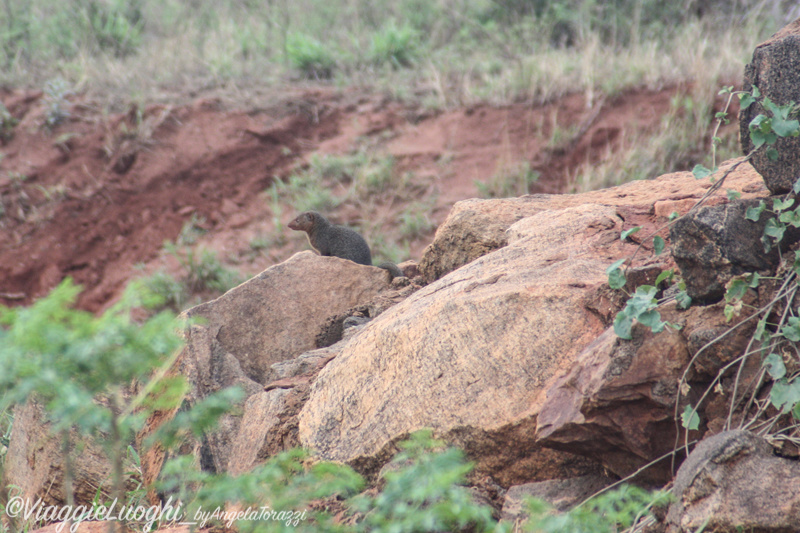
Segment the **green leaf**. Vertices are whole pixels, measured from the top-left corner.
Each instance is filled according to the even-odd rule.
[[[636,308],[645,311],[654,308],[657,302],[655,297],[658,291],[656,287],[649,285],[640,285],[636,290],[631,300]]]
[[[660,315],[655,309],[657,305],[657,301],[655,297],[657,293],[657,288],[653,286],[645,285],[637,287],[635,294],[628,300],[624,309],[617,314],[614,323],[614,329],[616,334],[623,339],[631,339],[631,331],[634,319],[639,321],[644,325],[651,328],[656,333],[662,330],[665,325],[661,320]]]
[[[617,336],[623,339],[630,340],[631,338],[631,332],[633,324],[633,318],[621,311],[616,316],[613,324],[615,333]]]
[[[759,114],[750,122],[748,126],[750,133],[751,140],[754,145],[754,149],[766,144],[772,145],[777,139],[777,135],[772,131],[771,120],[763,114]]]
[[[780,222],[774,218],[770,218],[767,222],[764,230],[764,234],[769,236],[773,238],[777,241],[782,240],[784,233],[786,229],[786,225]]]
[[[658,287],[663,281],[672,279],[674,275],[674,269],[669,269],[661,272],[657,278],[656,277],[655,286]]]
[[[718,93],[718,95],[722,95],[729,94],[734,90],[734,86],[723,86]]]
[[[773,380],[778,380],[782,378],[786,375],[786,368],[782,357],[778,354],[774,353],[770,353],[765,359],[763,363]]]
[[[774,383],[770,393],[770,400],[773,406],[785,413],[793,409],[800,400],[800,380],[796,380],[792,382],[788,382],[786,378],[782,378]]]
[[[797,119],[788,120],[777,116],[772,118],[772,128],[775,133],[776,134],[781,137],[786,137],[795,136],[796,132],[800,129],[800,124]]]
[[[793,192],[796,194],[800,194],[800,178],[796,179],[794,184],[793,187]]]
[[[769,160],[772,161],[777,161],[779,158],[779,154],[777,150],[773,147],[769,147],[766,151],[766,155]]]
[[[748,123],[748,128],[752,131],[759,131],[764,132],[764,124],[769,122],[769,118],[764,114],[762,113],[753,118],[749,124]]]
[[[793,269],[798,276],[800,276],[800,250],[796,251],[795,252],[795,259],[793,265]]]
[[[793,342],[800,342],[800,317],[789,317],[786,324],[781,330],[781,335],[789,340]]]
[[[705,178],[714,173],[717,169],[710,169],[698,163],[692,170],[693,175],[697,179],[701,179]]]
[[[726,319],[726,322],[730,322],[734,316],[735,314],[736,309],[734,306],[727,304],[724,308],[723,312]]]
[[[738,300],[742,298],[746,292],[749,286],[748,282],[744,279],[740,278],[733,278],[726,285],[727,291],[726,289],[725,297],[726,301],[730,302],[734,300]]]
[[[741,193],[732,189],[727,189],[726,191],[728,200],[732,201],[741,198]]]
[[[626,280],[624,271],[620,267],[627,259],[623,258],[614,263],[606,269],[606,273],[608,276],[608,280],[609,286],[613,289],[619,289],[625,286]]]
[[[661,320],[661,314],[656,310],[655,309],[647,311],[641,313],[636,317],[638,322],[647,327],[651,328],[653,333],[657,333],[663,330],[666,323]]]
[[[770,333],[766,331],[766,316],[758,320],[756,329],[754,333],[754,338],[763,342],[769,341]]]
[[[753,86],[751,91],[753,98],[757,98],[761,96],[760,90],[756,87],[758,86]]]
[[[699,416],[694,408],[690,405],[686,405],[683,412],[681,416],[682,424],[683,427],[688,430],[697,430],[699,427],[700,420]]]
[[[655,236],[653,239],[654,250],[656,255],[660,255],[663,251],[665,247],[665,242],[663,238],[659,236]]]
[[[635,227],[631,228],[622,232],[620,238],[623,242],[626,238],[642,229],[640,225]]]
[[[784,223],[792,225],[794,227],[800,227],[800,206],[794,210],[781,213],[779,217],[779,220]]]
[[[779,106],[772,101],[769,97],[765,97],[762,101],[762,106],[772,114],[770,115],[780,117],[781,115],[781,110]]]
[[[740,100],[740,109],[746,109],[756,101],[752,95],[748,93],[739,93],[738,96]]]
[[[756,222],[760,219],[761,213],[766,209],[766,204],[762,199],[757,207],[751,207],[747,208],[745,218],[752,221]]]
[[[667,219],[670,221],[677,219],[680,216],[678,212],[675,211],[671,212]]]
[[[692,299],[688,294],[685,289],[680,291],[676,295],[676,301],[680,309],[687,309],[691,305]]]
[[[780,212],[785,210],[791,208],[795,201],[793,198],[788,198],[785,200],[778,198],[773,198],[773,211]]]

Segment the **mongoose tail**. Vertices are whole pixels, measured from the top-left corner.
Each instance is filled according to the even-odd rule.
[[[388,271],[390,275],[390,280],[399,277],[404,277],[405,275],[399,267],[395,264],[387,261],[388,262],[383,262],[377,265],[377,267],[384,269]]]

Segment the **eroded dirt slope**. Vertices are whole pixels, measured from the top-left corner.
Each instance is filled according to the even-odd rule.
[[[208,232],[202,242],[247,276],[308,247],[301,235],[290,235],[256,254],[248,244],[255,236],[275,233],[275,218],[286,224],[296,213],[290,204],[275,212],[263,193],[274,179],[284,179],[313,154],[345,154],[370,138],[374,146],[395,156],[398,172],[412,172],[422,185],[417,194],[432,200],[429,216],[434,225],[441,222],[454,201],[479,195],[475,180],[485,180],[510,163],[525,161],[541,175],[530,191],[554,193],[568,190],[568,177],[580,164],[598,159],[614,148],[625,128],[652,128],[668,110],[675,89],[635,92],[589,107],[581,94],[539,106],[521,103],[502,107],[482,106],[438,113],[380,98],[327,90],[306,90],[257,109],[240,110],[215,100],[199,100],[187,106],[135,108],[124,114],[106,114],[79,95],[68,102],[69,117],[53,128],[44,127],[49,104],[40,92],[0,91],[0,99],[19,123],[0,148],[0,303],[11,305],[28,304],[70,275],[85,288],[78,306],[96,312],[111,303],[131,277],[137,275],[134,264],[163,262],[163,241],[175,239],[193,214]],[[374,214],[345,203],[330,216],[339,222],[357,225],[367,217],[386,227],[387,238],[395,237],[396,218],[407,199],[380,198]],[[409,245],[411,258],[418,259],[433,230],[416,237]]]

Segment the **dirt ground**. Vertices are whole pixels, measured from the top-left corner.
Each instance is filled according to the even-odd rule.
[[[270,202],[264,193],[274,179],[284,179],[315,154],[346,154],[368,139],[377,149],[393,155],[400,172],[412,172],[424,185],[418,195],[434,199],[428,216],[434,224],[442,223],[454,201],[479,196],[476,180],[486,180],[506,166],[524,161],[541,174],[531,193],[561,193],[569,190],[571,177],[580,165],[597,160],[615,148],[626,128],[647,129],[659,124],[678,88],[655,91],[635,91],[589,106],[583,95],[572,95],[544,105],[515,104],[498,107],[484,105],[438,113],[372,95],[329,89],[305,89],[258,108],[238,109],[217,99],[199,99],[188,105],[132,107],[128,113],[110,115],[81,95],[69,98],[69,117],[51,130],[44,126],[49,104],[40,92],[0,91],[0,100],[19,122],[10,139],[0,141],[0,304],[25,306],[46,293],[68,275],[86,288],[77,305],[92,312],[104,309],[118,297],[128,280],[145,272],[169,262],[162,250],[165,240],[174,240],[194,214],[207,232],[198,243],[215,250],[223,261],[248,277],[308,247],[301,235],[287,235],[284,243],[253,253],[251,239],[275,232]],[[391,239],[403,199],[382,199],[377,213],[364,214],[346,203],[330,215],[336,222],[357,225],[367,216],[383,226]],[[432,230],[410,243],[410,259],[417,260],[434,235]],[[284,225],[296,215],[293,207],[285,204],[278,215]]]

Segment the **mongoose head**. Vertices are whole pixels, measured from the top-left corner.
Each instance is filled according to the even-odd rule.
[[[309,232],[311,230],[319,223],[326,219],[320,214],[313,211],[307,211],[300,214],[287,225],[292,230]]]

